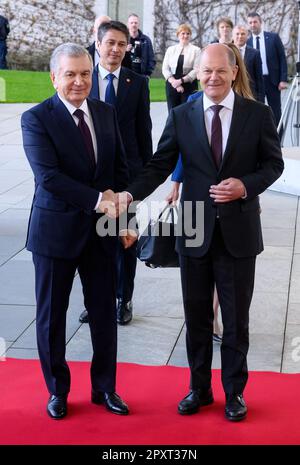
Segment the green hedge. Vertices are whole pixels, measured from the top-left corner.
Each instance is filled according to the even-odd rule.
[[[38,103],[54,94],[54,90],[48,72],[34,72],[26,71],[0,70],[0,101],[8,103]],[[165,88],[164,79],[150,79],[150,93],[152,102],[161,101],[165,101]]]

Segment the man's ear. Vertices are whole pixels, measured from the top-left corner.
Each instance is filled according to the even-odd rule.
[[[52,70],[50,73],[50,78],[52,82],[54,88],[57,89],[56,79],[55,74]]]

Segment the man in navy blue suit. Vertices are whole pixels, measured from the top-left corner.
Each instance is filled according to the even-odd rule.
[[[264,83],[262,71],[262,63],[261,59],[260,52],[252,47],[251,47],[246,44],[247,40],[248,32],[245,26],[241,25],[238,25],[234,27],[232,35],[234,43],[239,49],[249,75],[250,80],[250,84],[253,95],[257,101],[264,103],[265,99]]]
[[[152,156],[152,146],[149,89],[147,78],[121,66],[129,38],[129,32],[125,24],[115,21],[101,24],[98,30],[98,39],[96,47],[100,56],[99,64],[94,69],[92,80],[92,88],[90,97],[108,102],[115,106],[121,135],[123,141],[128,163],[130,181],[133,181]],[[136,244],[126,249],[120,244],[118,253],[117,314],[117,320],[120,325],[126,325],[131,321],[133,309],[132,300],[136,267]],[[88,315],[85,310],[80,316],[80,322],[88,322]],[[109,80],[113,74],[112,85]]]
[[[97,16],[94,22],[93,29],[94,38],[95,38],[94,42],[89,46],[87,48],[93,60],[93,66],[96,66],[99,62],[99,54],[96,48],[96,43],[98,35],[98,29],[101,24],[105,22],[110,22],[111,20],[112,19],[108,16],[106,15],[102,15],[98,17]]]
[[[195,414],[202,406],[214,403],[211,379],[211,367],[213,351],[213,290],[216,286],[222,312],[223,334],[221,349],[222,371],[222,380],[225,396],[225,417],[231,421],[240,421],[247,417],[247,408],[243,394],[248,379],[247,356],[249,345],[249,311],[254,285],[256,255],[262,252],[263,244],[260,218],[259,195],[281,175],[283,168],[282,154],[273,116],[269,107],[253,100],[242,98],[232,90],[232,83],[236,78],[238,70],[234,53],[227,45],[215,43],[207,45],[201,52],[198,74],[204,94],[197,99],[172,109],[158,145],[157,151],[140,175],[126,188],[133,201],[143,200],[167,179],[176,166],[180,151],[184,176],[180,203],[182,232],[176,237],[176,249],[179,255],[182,288],[186,327],[186,345],[190,371],[190,393],[178,404],[178,412],[183,415]],[[203,202],[204,222],[197,215],[198,202]],[[196,235],[200,230],[204,232],[202,245]],[[125,208],[123,201],[119,203],[119,210]],[[127,193],[127,203],[131,202]]]
[[[127,165],[114,108],[104,103],[87,99],[91,89],[92,61],[87,49],[69,42],[58,47],[53,52],[50,63],[51,78],[57,94],[22,114],[22,125],[24,149],[35,177],[35,190],[28,228],[27,249],[32,252],[36,278],[37,320],[36,318],[38,348],[42,369],[50,396],[47,406],[47,412],[51,418],[60,419],[67,415],[67,399],[70,388],[70,373],[65,357],[66,314],[73,281],[77,268],[81,280],[85,302],[88,309],[93,351],[91,370],[92,403],[104,404],[109,411],[119,414],[128,414],[128,407],[115,392],[116,373],[117,327],[115,311],[115,258],[118,242],[117,237],[97,235],[96,224],[101,215],[112,207],[113,194],[110,189],[126,187],[128,180]]]
[[[264,80],[265,90],[267,101],[273,111],[277,126],[281,117],[281,91],[287,87],[287,63],[284,48],[281,39],[277,33],[269,32],[264,32],[262,29],[262,21],[260,15],[256,12],[248,13],[248,25],[252,34],[246,43],[250,46],[259,50],[261,55]]]

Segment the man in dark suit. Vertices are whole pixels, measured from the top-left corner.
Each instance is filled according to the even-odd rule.
[[[94,41],[91,45],[87,47],[88,52],[89,52],[93,60],[93,66],[94,66],[98,65],[99,61],[99,54],[96,48],[96,42],[98,39],[98,29],[101,24],[106,22],[110,22],[111,18],[109,16],[105,15],[101,15],[95,19],[93,27]]]
[[[96,47],[96,43],[98,39],[98,30],[101,24],[112,21],[110,17],[106,15],[102,15],[98,17],[95,20],[93,28],[93,32],[95,40],[94,41],[91,45],[87,47],[87,49],[91,56],[93,60],[93,65],[94,67],[98,65],[100,57],[99,54],[98,50]],[[131,60],[129,54],[126,53],[124,57],[122,62],[122,66],[124,66],[130,69],[131,69]]]
[[[261,59],[260,52],[252,47],[246,45],[248,33],[247,28],[241,25],[236,25],[233,30],[233,39],[234,43],[239,49],[243,59],[250,78],[250,84],[253,95],[255,99],[263,103],[264,103],[265,99],[264,83],[262,71],[262,64]]]
[[[224,329],[221,350],[223,387],[226,395],[225,415],[231,422],[246,418],[247,408],[242,395],[248,378],[247,357],[249,342],[249,309],[253,292],[256,255],[263,251],[263,245],[258,196],[279,177],[283,169],[281,149],[272,113],[267,105],[240,97],[232,91],[231,86],[237,73],[234,52],[225,44],[210,44],[202,50],[198,75],[204,93],[200,98],[175,108],[171,111],[159,143],[157,152],[139,176],[127,189],[133,200],[142,200],[167,178],[174,168],[181,152],[184,176],[181,200],[183,234],[178,236],[176,248],[179,254],[183,297],[187,334],[187,353],[191,373],[190,392],[178,405],[179,414],[191,414],[197,412],[201,406],[211,404],[213,400],[211,376],[213,321],[213,291],[215,282],[220,302]],[[120,194],[120,212],[129,202],[127,193],[125,198]],[[204,224],[197,212],[197,207],[204,207]],[[128,234],[127,245],[133,241]],[[193,228],[197,233],[194,241]],[[202,230],[204,239],[200,241]]]
[[[38,349],[43,372],[50,396],[46,410],[51,418],[62,419],[67,413],[67,399],[70,388],[70,373],[65,358],[65,334],[68,303],[76,269],[78,270],[88,311],[93,349],[93,358],[91,368],[92,402],[105,405],[112,413],[128,414],[128,407],[115,392],[117,339],[115,307],[115,259],[118,237],[98,236],[95,225],[103,212],[107,211],[107,201],[112,205],[113,195],[110,188],[125,187],[128,181],[126,160],[116,118],[115,110],[107,104],[87,99],[91,89],[92,59],[84,47],[68,43],[60,46],[53,52],[50,63],[51,79],[58,94],[22,114],[22,125],[24,149],[35,177],[35,192],[30,216],[27,243],[27,249],[32,252],[36,278],[37,319],[36,318]]]
[[[101,24],[98,30],[98,38],[96,46],[100,56],[100,62],[93,72],[91,98],[107,101],[115,106],[119,125],[128,163],[130,182],[134,180],[138,174],[152,156],[152,140],[151,133],[152,125],[150,115],[150,101],[148,83],[146,78],[126,68],[121,65],[129,38],[129,33],[125,24],[115,21]],[[131,321],[133,308],[132,301],[136,268],[136,245],[127,249],[120,244],[118,253],[117,314],[117,322],[123,326]],[[111,74],[114,74],[113,85],[113,95],[112,100],[108,92],[109,84],[108,79]],[[80,316],[80,321],[85,322],[89,319],[85,310]]]
[[[255,12],[248,14],[248,25],[252,34],[246,43],[250,46],[259,50],[261,55],[264,80],[265,93],[267,100],[273,111],[277,126],[281,117],[281,91],[287,87],[287,62],[283,45],[278,33],[268,32],[264,32],[262,29],[262,21],[260,15]]]

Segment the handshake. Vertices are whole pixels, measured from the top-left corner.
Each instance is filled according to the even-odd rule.
[[[129,193],[125,192],[115,193],[109,189],[102,193],[101,201],[98,206],[97,211],[106,214],[109,218],[116,219],[123,213],[127,210],[129,205],[132,201],[132,197]],[[125,249],[129,247],[137,240],[138,236],[135,230],[129,229],[124,229],[119,232],[120,239]]]
[[[115,219],[117,218],[128,209],[128,207],[132,200],[132,197],[126,192],[115,193],[109,189],[102,193],[101,201],[98,206],[98,210],[102,213],[106,214],[109,218]]]

